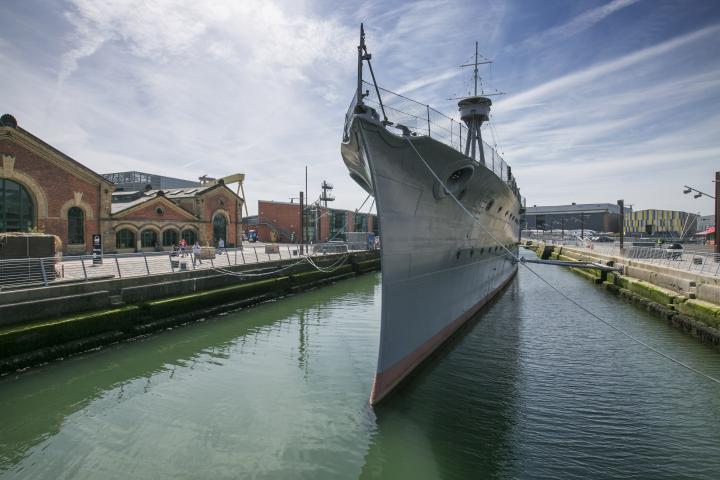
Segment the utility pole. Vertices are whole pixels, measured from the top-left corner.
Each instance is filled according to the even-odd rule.
[[[624,199],[623,201],[622,199],[617,201],[617,203],[620,209],[620,231],[619,229],[620,237],[620,250],[622,251],[624,247]]]
[[[581,211],[581,238],[584,239],[584,212]]]
[[[300,212],[300,223],[299,221],[300,229],[300,255],[304,255],[304,194],[301,190],[299,194]]]
[[[715,175],[715,253],[720,256],[720,235],[719,231],[720,219],[720,171],[717,171]]]

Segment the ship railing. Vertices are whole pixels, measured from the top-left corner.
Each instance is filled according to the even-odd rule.
[[[408,128],[413,135],[429,136],[463,153],[464,152],[468,129],[464,124],[448,115],[439,111],[428,105],[378,86],[376,91],[375,85],[363,80],[365,94],[363,102],[380,113],[380,99],[388,121],[395,125],[401,125]],[[505,181],[511,180],[508,170],[508,165],[492,146],[483,140],[483,145],[485,157],[485,167],[492,171],[500,178]],[[346,128],[355,105],[354,98],[346,118]],[[382,98],[378,98],[377,91],[379,91]]]

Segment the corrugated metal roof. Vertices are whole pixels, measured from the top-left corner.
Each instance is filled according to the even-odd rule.
[[[620,209],[617,205],[609,203],[602,203],[598,204],[583,204],[569,205],[547,206],[539,206],[527,207],[526,211],[526,215],[566,214],[595,213],[620,213]]]

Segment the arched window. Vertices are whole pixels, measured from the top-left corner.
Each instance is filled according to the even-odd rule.
[[[73,207],[68,210],[68,244],[85,244],[84,229],[84,213],[82,209],[78,207]]]
[[[187,241],[188,245],[193,245],[195,242],[197,238],[196,232],[191,229],[187,229],[182,231],[181,237]]]
[[[157,234],[154,230],[146,229],[141,232],[141,247],[146,248],[151,247],[155,247],[157,243]]]
[[[164,231],[162,235],[162,242],[163,246],[172,246],[177,244],[179,235],[177,230],[171,229]]]
[[[216,245],[221,238],[227,242],[227,221],[224,215],[218,213],[213,219],[213,240]]]
[[[20,184],[8,179],[0,179],[0,232],[21,231],[28,231],[34,226],[34,205],[31,197],[26,189]]]
[[[126,229],[122,229],[116,233],[116,248],[121,249],[131,248],[135,248],[135,238],[134,233],[130,230]]]

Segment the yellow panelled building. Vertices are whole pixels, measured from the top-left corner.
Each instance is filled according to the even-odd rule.
[[[646,210],[639,210],[625,215],[625,232],[628,234],[657,234],[661,236],[672,236],[683,237],[696,231],[698,215],[696,214],[679,211],[648,209]]]

